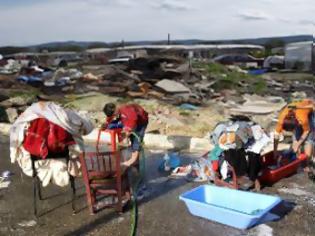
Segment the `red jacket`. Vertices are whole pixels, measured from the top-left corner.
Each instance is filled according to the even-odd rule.
[[[121,121],[123,125],[123,129],[127,131],[131,131],[135,129],[136,129],[137,126],[142,125],[146,125],[148,122],[148,114],[140,105],[134,104],[127,104],[129,105],[124,105],[118,108],[117,114],[120,118],[120,122]],[[107,118],[107,123],[110,123],[112,120],[112,118]]]
[[[33,121],[32,121],[24,139],[23,146],[31,155],[45,159],[49,153],[61,153],[65,151],[67,146],[74,144],[75,142],[71,134],[69,133],[61,127],[55,124],[50,122],[44,118],[39,118]]]

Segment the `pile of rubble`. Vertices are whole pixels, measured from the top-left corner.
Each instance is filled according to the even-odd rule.
[[[54,69],[47,67],[42,67],[30,62],[26,63],[22,62],[13,61],[0,68],[0,75],[6,67],[12,74],[19,70],[19,74],[13,74],[17,81],[39,87],[42,92],[49,95],[82,94],[95,91],[103,94],[134,98],[143,98],[147,99],[154,98],[167,102],[168,104],[179,105],[185,103],[196,105],[202,105],[207,103],[211,99],[217,99],[222,101],[230,99],[225,90],[235,90],[236,94],[232,97],[241,102],[241,95],[247,93],[256,94],[260,88],[265,89],[260,94],[275,96],[279,95],[286,97],[295,91],[303,91],[306,86],[310,92],[314,90],[313,83],[309,81],[302,82],[296,81],[280,81],[266,73],[260,77],[247,74],[247,71],[241,69],[237,66],[229,66],[217,65],[214,63],[204,63],[205,67],[196,67],[186,60],[179,57],[168,55],[131,59],[125,62],[102,65],[86,65],[79,64],[75,68],[63,67]]]
[[[190,64],[183,60],[175,57],[167,56],[162,57],[151,57],[134,59],[125,64],[112,64],[96,66],[82,66],[78,68],[60,68],[55,70],[32,64],[25,66],[20,65],[20,70],[15,80],[38,87],[45,93],[50,94],[70,94],[68,93],[81,94],[93,91],[111,95],[135,98],[156,98],[176,105],[184,103],[199,105],[206,101],[213,96],[214,90],[210,88],[213,83],[213,79],[206,76],[202,76],[200,72],[193,70]]]

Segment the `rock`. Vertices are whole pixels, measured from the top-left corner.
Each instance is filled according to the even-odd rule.
[[[10,130],[12,126],[11,124],[4,123],[0,123],[0,133],[1,135],[5,135],[5,136],[9,135],[10,131]]]
[[[36,225],[38,223],[36,221],[32,220],[28,221],[23,221],[17,224],[21,227],[32,227]]]
[[[167,92],[172,93],[190,93],[190,89],[188,88],[182,84],[175,81],[173,81],[168,79],[164,79],[155,84],[155,85],[160,88]]]
[[[18,114],[17,109],[13,108],[9,108],[5,110],[7,111],[6,112],[8,120],[10,123],[14,123],[18,116]]]
[[[0,103],[0,105],[6,108],[13,107],[17,107],[29,105],[34,102],[35,98],[36,97],[28,96],[30,97],[22,96],[15,96],[17,97],[13,97]]]
[[[182,122],[175,117],[171,117],[163,115],[159,115],[157,116],[158,120],[159,120],[164,123],[168,125],[169,126],[184,126],[183,122]]]
[[[65,88],[64,86],[61,90],[64,92],[67,92],[74,91],[74,86],[67,86]]]
[[[83,78],[89,80],[98,80],[99,78],[93,74],[92,73],[88,73],[84,75]]]
[[[251,114],[264,115],[280,111],[286,104],[282,99],[275,100],[279,102],[275,102],[274,97],[269,98],[267,97],[262,97],[255,95],[244,95],[243,98],[247,101],[240,106],[235,106],[231,109],[229,110],[233,113],[242,114]]]
[[[138,75],[143,75],[143,72],[138,70],[131,70],[131,74]]]
[[[307,95],[305,92],[301,91],[300,92],[296,91],[297,92],[294,92],[291,94],[292,98],[297,99],[304,99],[308,96]]]
[[[87,85],[86,88],[91,91],[99,91],[100,90],[99,87],[91,85]]]

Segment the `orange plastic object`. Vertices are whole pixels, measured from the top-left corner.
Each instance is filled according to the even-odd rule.
[[[98,153],[99,151],[99,147],[101,134],[102,132],[106,132],[110,134],[111,142],[109,145],[111,145],[111,149],[114,153],[117,149],[117,145],[116,140],[118,137],[118,142],[121,142],[123,138],[122,137],[122,129],[106,129],[104,130],[100,129],[98,135],[96,145],[96,149]]]

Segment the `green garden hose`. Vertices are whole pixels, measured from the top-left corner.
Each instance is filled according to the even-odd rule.
[[[139,136],[136,133],[132,132],[131,135],[133,135],[138,139],[139,143],[141,143],[140,149],[139,162],[139,167],[140,171],[139,176],[135,182],[132,187],[132,195],[133,193],[132,202],[131,220],[130,235],[131,236],[136,236],[138,221],[138,210],[137,199],[138,189],[139,185],[144,178],[145,172],[145,152],[143,147],[143,143]]]

